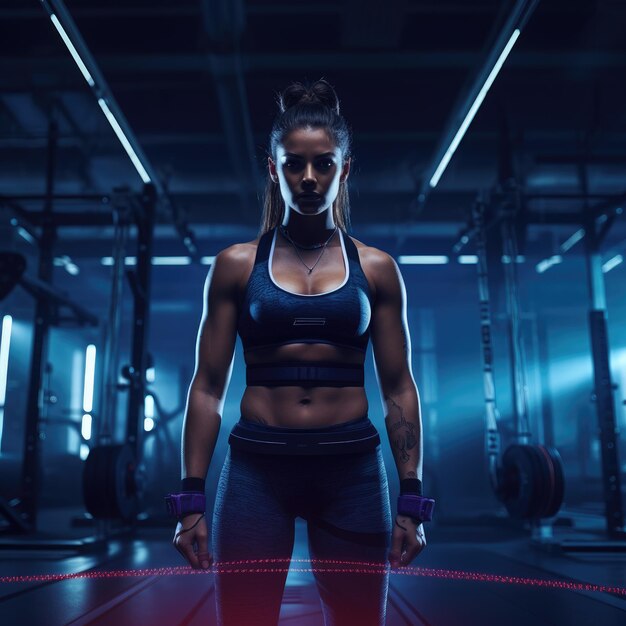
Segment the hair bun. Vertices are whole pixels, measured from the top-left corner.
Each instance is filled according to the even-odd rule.
[[[336,93],[332,86],[324,79],[320,79],[311,85],[307,86],[299,82],[295,82],[290,85],[280,94],[278,103],[281,113],[294,106],[303,104],[318,103],[329,108],[339,115],[340,113],[339,101]]]

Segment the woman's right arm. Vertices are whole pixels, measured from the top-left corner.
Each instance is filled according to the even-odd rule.
[[[237,296],[238,273],[242,264],[237,262],[237,246],[230,246],[216,256],[208,274],[204,288],[204,307],[196,344],[196,366],[189,389],[183,425],[181,456],[182,478],[191,477],[205,478],[214,450],[220,429],[222,409],[232,370],[237,328],[238,301]]]

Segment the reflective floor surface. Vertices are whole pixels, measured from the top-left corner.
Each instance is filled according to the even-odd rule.
[[[531,541],[528,531],[507,527],[505,520],[489,527],[488,522],[427,528],[428,548],[402,573],[391,573],[386,626],[417,625],[441,626],[530,625],[535,626],[626,625],[626,553],[619,544],[603,544],[597,527],[599,519],[592,523],[580,517],[577,531],[571,528],[556,531],[551,541],[562,539],[590,547],[571,550],[539,549]],[[170,543],[173,529],[140,528],[139,538],[115,538],[101,551],[78,553],[53,549],[32,549],[12,543],[25,540],[1,538],[0,560],[0,625],[49,626],[93,624],[99,626],[149,625],[154,626],[213,626],[216,622],[213,572],[181,573],[181,569],[152,571],[137,576],[130,573],[153,568],[179,568],[185,564]],[[293,558],[283,598],[280,626],[324,626],[320,604],[312,573],[298,570],[310,568],[310,563],[295,560],[308,558],[304,520],[298,520]],[[92,578],[58,579],[57,574],[92,573]],[[9,581],[10,576],[34,576],[33,580]],[[106,572],[123,571],[122,575],[107,578]],[[490,580],[476,574],[509,577]],[[582,583],[590,588],[571,588]]]

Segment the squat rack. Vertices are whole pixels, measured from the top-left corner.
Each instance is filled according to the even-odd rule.
[[[510,211],[512,205],[523,203],[524,196],[515,188],[500,188],[495,194],[484,194],[477,199],[469,225],[460,234],[453,251],[457,253],[474,239],[479,247],[486,245],[480,239],[498,224],[502,225],[503,262],[515,268],[516,234],[534,223],[571,223],[584,229],[585,253],[590,306],[588,321],[592,351],[594,390],[593,396],[598,422],[601,447],[604,512],[607,537],[611,542],[585,542],[563,541],[556,545],[562,550],[624,550],[625,531],[620,469],[614,393],[616,388],[611,379],[609,356],[610,350],[607,326],[606,294],[602,268],[601,245],[618,215],[622,213],[621,205],[626,200],[626,196],[618,196],[594,206],[588,206],[585,193],[577,196],[586,203],[580,215],[542,214],[540,218],[527,210]],[[492,489],[501,497],[502,479],[498,472],[498,459],[500,452],[499,414],[496,405],[488,289],[486,279],[486,256],[482,262],[479,254],[478,269],[486,412],[486,445]],[[521,441],[528,441],[529,435],[523,390],[524,384],[524,362],[519,325],[516,321],[515,310],[510,311],[510,335],[513,363],[512,372],[516,429]],[[516,290],[515,281],[509,282],[505,287]],[[490,260],[499,260],[492,254]]]
[[[140,194],[124,189],[112,194],[54,195],[54,183],[58,127],[52,116],[49,125],[45,194],[28,196],[30,200],[43,201],[43,211],[27,210],[17,202],[25,197],[0,196],[0,206],[4,206],[12,215],[11,224],[29,233],[39,252],[37,278],[22,277],[20,283],[36,298],[34,331],[27,400],[26,425],[19,497],[9,502],[0,497],[0,515],[9,523],[4,535],[16,533],[35,535],[37,531],[38,491],[38,476],[40,469],[40,427],[41,421],[40,390],[42,382],[42,368],[50,326],[66,322],[98,326],[99,320],[52,285],[54,262],[54,248],[59,227],[93,227],[112,226],[114,222],[112,213],[82,213],[53,211],[55,200],[62,198],[109,204],[126,203],[129,214],[137,229],[137,265],[133,271],[126,271],[134,301],[131,356],[130,363],[125,369],[129,392],[127,409],[126,442],[137,460],[140,454],[142,441],[139,428],[145,396],[150,299],[152,244],[159,200],[163,200],[152,183],[145,184]],[[71,547],[78,550],[92,547],[103,538],[88,537],[82,540],[44,540],[19,541],[20,547],[43,548]],[[183,244],[196,261],[199,257],[192,231],[177,217],[177,229]],[[134,495],[139,491],[134,484],[137,464],[133,461],[128,482]],[[59,307],[68,308],[73,315],[62,318],[59,314]],[[0,543],[0,547],[14,547],[15,543],[10,540]]]

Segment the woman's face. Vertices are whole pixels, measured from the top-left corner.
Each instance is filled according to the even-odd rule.
[[[272,180],[280,185],[280,190],[286,206],[302,214],[318,214],[331,207],[337,196],[340,183],[347,179],[350,167],[350,159],[344,162],[342,152],[323,128],[302,128],[290,132],[277,147],[276,162],[271,158],[268,159],[269,172]]]

